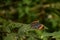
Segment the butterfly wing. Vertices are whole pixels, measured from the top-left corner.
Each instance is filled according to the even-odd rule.
[[[44,25],[42,24],[41,23],[38,29],[43,30],[44,29]]]

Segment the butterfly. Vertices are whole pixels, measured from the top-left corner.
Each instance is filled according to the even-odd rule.
[[[44,25],[39,23],[39,21],[33,21],[31,24],[31,26],[32,28],[41,30],[44,29]]]

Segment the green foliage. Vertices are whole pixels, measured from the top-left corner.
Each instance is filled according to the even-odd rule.
[[[58,0],[0,0],[0,40],[60,40],[60,0],[56,1]],[[36,19],[40,21],[40,24],[41,22],[44,26],[44,30],[35,29],[31,28],[31,25],[30,25],[32,21],[36,20]]]

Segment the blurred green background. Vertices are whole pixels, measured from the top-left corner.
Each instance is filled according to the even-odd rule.
[[[0,0],[0,40],[60,40],[60,0]],[[35,19],[39,20],[40,23],[44,25],[46,25],[44,26],[48,28],[49,29],[40,30],[31,28],[31,24],[30,26],[31,22],[33,22],[35,20],[37,20]]]

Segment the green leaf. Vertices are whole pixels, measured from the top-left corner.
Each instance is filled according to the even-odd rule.
[[[4,40],[17,40],[17,38],[15,34],[13,33],[9,34],[8,33],[7,37],[4,38]]]
[[[31,8],[27,7],[26,6],[25,11],[29,16],[29,11],[30,9]]]
[[[31,0],[23,0],[23,3],[29,5],[31,2]]]

